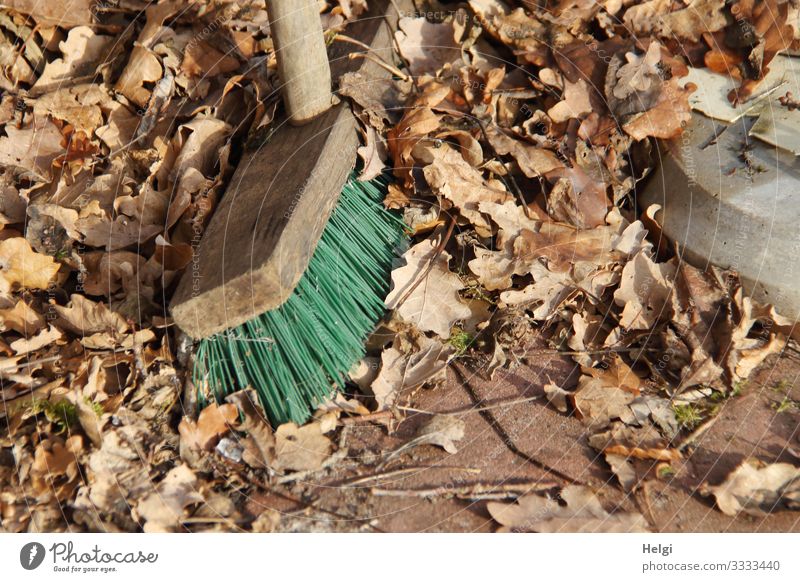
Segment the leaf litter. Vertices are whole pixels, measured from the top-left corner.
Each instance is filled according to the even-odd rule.
[[[729,4],[716,0],[625,2],[560,2],[546,11],[526,2],[474,0],[437,20],[405,16],[396,35],[403,78],[380,84],[353,74],[340,80],[340,94],[352,101],[362,125],[362,180],[388,170],[396,176],[385,205],[405,214],[413,240],[399,258],[386,304],[392,315],[368,342],[369,356],[352,372],[353,391],[330,400],[307,425],[270,426],[249,389],[196,411],[185,342],[167,314],[168,299],[224,190],[245,140],[271,124],[275,108],[276,62],[265,13],[260,2],[143,2],[120,0],[111,11],[73,2],[67,14],[54,3],[10,2],[0,11],[3,48],[0,113],[0,365],[3,420],[0,510],[3,531],[57,531],[66,527],[108,531],[277,530],[282,516],[247,507],[246,493],[292,487],[296,476],[325,475],[333,468],[359,472],[371,466],[348,459],[342,420],[379,419],[392,432],[404,419],[403,407],[422,386],[440,390],[450,362],[465,355],[486,375],[524,361],[531,332],[574,360],[581,373],[573,384],[553,378],[544,390],[558,412],[577,416],[625,490],[639,488],[644,463],[680,461],[679,441],[684,433],[673,412],[672,399],[699,390],[701,400],[727,396],[770,355],[783,349],[793,323],[745,297],[735,272],[692,268],[659,242],[651,209],[635,209],[635,186],[653,169],[653,140],[680,137],[693,108],[733,119],[776,87],[787,60],[780,52],[797,47],[793,2],[737,3],[736,23]],[[489,512],[505,529],[530,531],[642,531],[649,527],[640,514],[606,510],[590,488],[568,484],[556,498],[527,494],[511,504],[489,503]],[[797,507],[795,466],[744,463],[721,484],[707,489],[725,514]],[[407,442],[379,455],[372,467],[406,457],[415,447],[434,446],[455,454],[466,429],[461,418],[434,414]],[[329,35],[344,31],[368,2],[328,1],[320,17]],[[751,30],[749,42],[736,42],[735,30]]]

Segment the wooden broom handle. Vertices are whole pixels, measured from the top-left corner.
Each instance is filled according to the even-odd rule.
[[[300,125],[309,121],[330,108],[332,103],[330,66],[328,60],[317,0],[266,0],[271,32],[275,50],[285,106],[291,123]]]

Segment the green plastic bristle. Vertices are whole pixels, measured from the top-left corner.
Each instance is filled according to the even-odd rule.
[[[363,183],[351,176],[345,186],[306,270],[294,292],[283,305],[235,328],[201,341],[196,353],[194,376],[201,406],[205,404],[209,396],[219,399],[232,392],[247,387],[255,389],[270,420],[275,425],[290,421],[301,423],[306,421],[316,407],[342,387],[352,366],[365,355],[364,342],[385,313],[384,299],[389,291],[392,261],[406,240],[405,227],[400,217],[382,207],[389,181],[382,177]]]

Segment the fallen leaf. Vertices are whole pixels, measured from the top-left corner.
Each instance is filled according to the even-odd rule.
[[[25,238],[16,237],[0,241],[0,292],[7,293],[18,288],[37,289],[47,289],[61,266],[50,256],[36,253]]]
[[[402,17],[398,23],[399,30],[394,35],[401,54],[408,62],[408,67],[412,75],[418,77],[426,73],[434,75],[441,68],[459,59],[461,52],[461,47],[455,38],[456,32],[452,22],[434,23],[423,17],[416,18],[408,17]]]
[[[82,295],[77,293],[72,295],[70,303],[66,306],[53,306],[59,317],[59,325],[70,331],[83,337],[97,333],[110,333],[123,334],[129,331],[130,327],[125,318],[117,312],[112,311],[102,302],[94,302]]]
[[[545,533],[613,533],[648,532],[647,523],[642,515],[637,513],[607,512],[590,488],[577,485],[571,485],[562,489],[560,496],[566,503],[562,506],[556,500],[536,495],[525,495],[512,504],[489,502],[486,507],[492,517],[503,526],[500,531],[531,531]]]
[[[62,57],[47,63],[43,71],[31,89],[36,94],[43,93],[55,91],[60,92],[70,90],[66,89],[59,90],[63,84],[70,83],[73,79],[85,76],[92,76],[95,68],[106,54],[114,41],[114,37],[96,34],[90,26],[78,26],[70,30],[65,41],[59,42],[59,49],[62,53]]]
[[[570,398],[575,409],[576,416],[593,429],[598,429],[608,425],[613,419],[618,418],[627,423],[633,422],[635,418],[629,407],[636,395],[617,386],[609,385],[605,379],[583,375],[579,380],[578,389],[572,394]]]
[[[187,465],[181,464],[169,471],[153,492],[148,495],[137,504],[136,513],[145,522],[143,528],[146,533],[165,532],[175,531],[184,519],[186,507],[203,501],[204,497],[197,489],[198,480],[194,473]]]
[[[675,266],[670,263],[657,263],[644,251],[639,253],[623,267],[621,283],[614,294],[615,303],[623,309],[619,325],[625,329],[647,330],[652,328],[658,321],[668,319],[672,316],[671,296],[674,286]]]
[[[313,471],[321,468],[325,460],[331,455],[332,443],[322,432],[320,422],[312,422],[300,427],[293,423],[287,423],[279,426],[275,433],[275,459],[273,468],[279,471]]]
[[[458,292],[466,287],[460,278],[449,270],[450,255],[445,251],[438,252],[438,245],[435,240],[424,240],[411,248],[403,256],[407,265],[394,270],[391,275],[393,288],[385,300],[387,309],[395,310],[403,320],[414,324],[422,331],[432,331],[443,338],[449,338],[452,326],[457,322],[469,319],[471,315],[470,307],[463,303]]]
[[[416,446],[427,444],[438,446],[442,448],[447,452],[451,454],[456,454],[458,450],[455,443],[463,438],[465,433],[465,422],[461,419],[457,417],[449,415],[435,415],[421,425],[416,434],[414,440]]]
[[[551,382],[544,385],[544,392],[549,404],[560,412],[565,413],[568,411],[568,406],[567,399],[570,395],[570,393],[559,386]]]
[[[237,426],[237,430],[244,430],[248,435],[243,456],[243,460],[250,465],[259,468],[265,468],[271,466],[275,459],[275,436],[263,410],[258,403],[257,396],[252,388],[229,395],[226,399],[227,402],[236,405],[244,418]]]
[[[592,435],[589,439],[590,446],[603,453],[623,456],[629,458],[664,461],[673,461],[681,459],[681,454],[677,449],[669,448],[668,444],[660,433],[650,423],[639,427],[635,426],[626,426],[622,423],[616,422],[605,432]],[[622,421],[629,424],[636,422],[634,417]]]
[[[480,231],[490,233],[490,225],[479,211],[479,204],[486,202],[502,203],[512,199],[511,195],[497,183],[491,183],[484,179],[480,171],[471,166],[457,150],[444,146],[434,150],[432,163],[428,165],[422,170],[428,184],[435,192],[453,203],[460,213],[472,223]]]
[[[4,331],[8,330],[12,330],[27,336],[34,334],[42,329],[45,323],[43,318],[23,300],[18,300],[12,308],[0,309],[0,330]]]
[[[800,469],[788,463],[765,464],[753,458],[745,461],[726,477],[725,481],[718,486],[704,486],[704,494],[713,494],[719,507],[725,514],[734,516],[742,512],[759,517],[783,508],[796,510],[800,509]]]
[[[9,344],[12,350],[18,355],[24,355],[49,345],[54,342],[62,338],[62,331],[51,325],[48,329],[43,330],[29,338],[21,338],[14,341]]]
[[[187,446],[200,450],[212,450],[221,436],[227,433],[238,420],[238,410],[235,404],[226,404],[220,405],[213,403],[200,412],[197,422],[185,417],[180,421],[179,430],[182,445],[185,441]]]
[[[454,351],[452,347],[444,345],[437,340],[421,336],[410,352],[402,349],[399,342],[382,352],[380,370],[377,376],[372,382],[370,388],[374,396],[379,409],[390,407],[394,404],[398,396],[405,390],[412,389],[427,383],[435,383],[444,379],[447,362]]]
[[[25,172],[32,178],[39,181],[48,181],[51,176],[51,168],[56,158],[65,152],[62,144],[63,136],[56,125],[50,120],[46,118],[36,118],[33,126],[18,128],[13,124],[6,124],[4,128],[6,135],[0,138],[0,165],[15,167]]]

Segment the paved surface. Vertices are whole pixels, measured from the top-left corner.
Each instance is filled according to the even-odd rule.
[[[459,452],[452,455],[435,446],[422,446],[377,469],[374,456],[405,444],[429,415],[414,412],[394,430],[368,423],[349,427],[345,440],[351,457],[371,464],[372,468],[348,469],[356,463],[340,463],[341,469],[315,481],[294,483],[290,495],[295,501],[273,496],[252,498],[253,507],[272,507],[284,513],[281,528],[308,531],[493,531],[496,527],[485,510],[486,500],[459,499],[445,493],[484,484],[522,484],[533,489],[539,484],[579,482],[595,488],[606,506],[642,512],[653,530],[686,532],[731,531],[800,531],[800,512],[782,511],[764,518],[729,517],[714,508],[713,501],[695,492],[703,482],[718,483],[746,457],[753,456],[766,461],[798,462],[787,449],[799,449],[800,410],[794,407],[778,413],[776,409],[786,397],[800,401],[800,362],[795,356],[769,359],[739,396],[726,402],[713,426],[700,439],[669,481],[651,478],[633,494],[623,493],[604,461],[585,443],[588,435],[581,422],[548,406],[543,398],[509,407],[459,414],[466,424],[464,438],[458,442]],[[510,371],[499,371],[492,381],[470,373],[458,363],[449,370],[447,383],[434,389],[423,389],[408,397],[409,405],[423,411],[458,412],[507,400],[543,395],[543,385],[550,380],[564,379],[574,372],[574,364],[566,358],[547,356]],[[378,495],[375,490],[404,490],[403,497]],[[419,490],[439,490],[435,496],[424,498]]]

